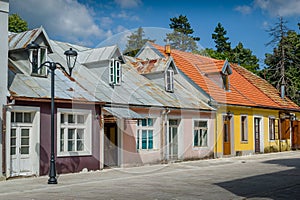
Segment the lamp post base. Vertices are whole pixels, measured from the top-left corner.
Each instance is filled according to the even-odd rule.
[[[48,184],[57,184],[57,179],[54,177],[50,177],[48,180]]]

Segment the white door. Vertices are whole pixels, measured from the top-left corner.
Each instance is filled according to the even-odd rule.
[[[30,155],[32,154],[30,146],[31,142],[31,135],[32,129],[33,128],[29,127],[16,126],[11,128],[10,145],[10,151],[11,157],[10,161],[11,167],[11,176],[28,176],[33,174],[32,166],[33,164],[31,160],[31,156]]]
[[[174,160],[178,159],[178,120],[171,120],[170,118],[169,123],[169,158],[170,160]]]

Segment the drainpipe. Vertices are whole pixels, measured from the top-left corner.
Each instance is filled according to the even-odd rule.
[[[0,77],[0,140],[3,141],[2,138],[3,131],[2,128],[3,121],[2,116],[6,113],[3,113],[3,108],[7,103],[7,98],[6,100],[8,90],[7,85],[8,63],[8,20],[9,4],[9,0],[0,0],[0,36],[1,34],[0,41],[0,72],[1,70]],[[4,143],[2,141],[0,144],[0,178],[2,175],[2,159],[3,161],[2,149],[5,147],[1,145]]]
[[[167,136],[168,132],[167,127],[168,114],[170,113],[170,109],[166,108],[167,109],[163,110],[161,115],[162,121],[161,125],[162,129],[161,136],[161,160],[164,162],[168,161],[167,160]]]
[[[218,147],[218,115],[216,112],[215,119],[215,153],[214,158],[218,158],[218,153],[217,155]]]

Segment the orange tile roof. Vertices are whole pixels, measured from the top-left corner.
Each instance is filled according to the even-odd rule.
[[[232,69],[232,73],[229,77],[230,87],[230,91],[226,91],[218,85],[216,81],[209,77],[209,74],[214,73],[220,73],[224,64],[225,60],[218,60],[191,53],[172,49],[171,54],[178,68],[196,84],[201,88],[215,100],[219,103],[225,104],[245,106],[256,107],[261,107],[300,110],[300,108],[293,102],[287,98],[281,99],[278,91],[266,81],[250,72],[244,68],[235,64],[229,63]],[[164,54],[164,47],[151,43],[151,45]]]

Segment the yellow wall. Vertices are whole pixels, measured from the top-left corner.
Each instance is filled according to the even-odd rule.
[[[235,138],[230,140],[234,142],[231,149],[231,155],[236,155],[236,151],[241,151],[245,154],[254,153],[255,149],[254,132],[254,117],[262,117],[262,126],[261,130],[263,134],[263,146],[264,148],[260,151],[271,150],[276,151],[276,149],[282,151],[289,150],[288,146],[290,146],[290,140],[283,140],[279,141],[278,139],[274,141],[269,141],[269,117],[275,117],[275,120],[279,118],[279,110],[263,109],[252,108],[246,107],[241,107],[226,106],[220,107],[217,111],[217,118],[216,122],[217,124],[215,132],[215,145],[216,143],[215,150],[219,156],[223,154],[223,117],[229,110],[232,114],[231,125],[232,126],[231,130],[235,132],[230,136]],[[248,142],[241,141],[241,115],[247,115],[248,124]],[[298,120],[300,116],[299,113],[297,113]]]

